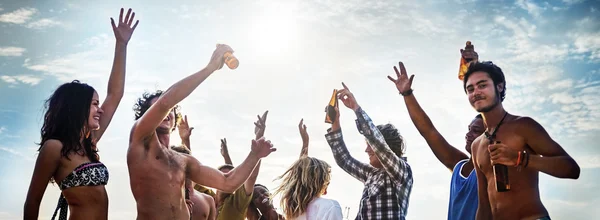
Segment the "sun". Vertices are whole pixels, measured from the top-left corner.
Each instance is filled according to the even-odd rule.
[[[261,12],[259,12],[253,20],[248,38],[248,42],[252,44],[256,53],[256,55],[270,59],[285,59],[285,54],[295,49],[298,42],[300,31],[297,22],[296,14],[293,5],[282,3],[271,3],[273,4],[266,5]]]

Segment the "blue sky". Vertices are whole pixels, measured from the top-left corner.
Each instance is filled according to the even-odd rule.
[[[392,67],[402,60],[410,73],[415,74],[413,88],[418,99],[437,127],[450,143],[462,149],[467,125],[476,113],[470,106],[457,76],[460,49],[468,39],[472,41],[482,60],[491,60],[504,70],[507,80],[507,95],[504,105],[508,112],[532,117],[543,125],[550,134],[582,167],[579,180],[563,180],[540,174],[541,199],[554,219],[581,219],[597,217],[600,212],[594,204],[600,204],[600,150],[596,147],[600,140],[600,0],[531,1],[423,0],[418,1],[294,0],[273,2],[263,1],[128,1],[111,1],[84,3],[77,1],[3,1],[0,5],[0,187],[0,219],[21,219],[23,205],[35,160],[44,101],[59,84],[77,79],[90,83],[104,98],[112,61],[114,42],[109,17],[118,17],[120,7],[133,8],[140,23],[130,42],[128,51],[126,93],[107,132],[99,144],[102,161],[109,167],[111,178],[107,189],[110,200],[109,219],[131,219],[135,217],[135,204],[130,189],[125,157],[129,130],[133,123],[133,103],[142,92],[165,88],[205,66],[216,43],[227,43],[233,47],[241,63],[237,71],[222,70],[214,74],[181,104],[195,130],[192,136],[193,153],[201,162],[215,167],[223,163],[219,154],[219,138],[227,137],[234,163],[239,163],[247,155],[256,115],[270,109],[266,135],[279,149],[265,160],[257,181],[274,189],[273,179],[284,172],[300,152],[301,142],[296,125],[303,117],[311,138],[309,154],[327,161],[333,166],[332,181],[328,196],[351,208],[351,217],[355,215],[363,186],[337,167],[325,140],[324,107],[333,88],[339,88],[343,80],[355,94],[360,104],[378,124],[390,122],[397,126],[406,139],[408,160],[412,167],[415,180],[408,213],[408,219],[446,219],[450,174],[434,156],[411,122],[401,97],[386,76],[394,73]],[[345,137],[351,152],[358,160],[367,161],[364,140],[355,128],[351,111],[343,109],[341,113]],[[49,185],[41,206],[41,218],[50,218],[60,194],[57,186]]]

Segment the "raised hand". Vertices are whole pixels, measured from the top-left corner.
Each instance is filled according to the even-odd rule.
[[[225,157],[229,157],[228,149],[227,144],[226,138],[222,138],[224,139],[221,139],[221,147],[220,151],[222,156]]]
[[[303,143],[301,152],[300,156],[307,156],[308,154],[309,134],[308,136],[306,124],[305,126],[303,123],[303,119],[302,118],[298,126],[298,127]]]
[[[354,96],[349,90],[347,86],[342,82],[342,86],[345,88],[339,90],[338,93],[338,99],[342,100],[343,104],[347,107],[355,111],[360,107],[357,102]],[[339,111],[337,115],[339,116]]]
[[[303,143],[308,143],[309,141],[309,136],[307,132],[307,127],[304,123],[303,125],[303,120],[302,118],[298,125],[298,127],[301,137],[303,141]]]
[[[256,137],[256,139],[263,137],[266,129],[266,121],[268,113],[268,110],[263,113],[262,117],[258,115],[257,114],[257,118],[258,118],[256,122],[254,122],[255,128],[254,132]]]
[[[406,69],[405,68],[402,62],[399,62],[399,65],[400,71],[398,71],[398,68],[394,66],[394,68],[396,75],[398,79],[395,79],[388,75],[387,77],[396,85],[396,87],[400,94],[406,94],[410,92],[414,76],[415,75],[411,75],[410,78],[407,75]]]
[[[121,8],[119,17],[119,21],[118,25],[115,25],[115,21],[111,16],[111,22],[114,34],[118,43],[121,43],[127,45],[131,37],[133,32],[137,26],[139,22],[139,20],[137,20],[133,26],[134,27],[131,26],[133,22],[135,16],[135,12],[132,12],[132,9],[130,8],[127,13],[124,19],[123,16],[124,10],[125,9]]]
[[[478,60],[478,56],[477,52],[474,51],[474,49],[460,49],[461,56],[467,61],[470,62],[477,62]]]
[[[272,152],[276,151],[277,150],[273,146],[269,140],[265,140],[264,137],[259,138],[261,139],[256,139],[252,140],[251,149],[252,153],[253,153],[260,158],[263,158],[267,156]]]
[[[207,67],[209,70],[214,71],[218,70],[222,68],[224,64],[224,55],[227,51],[232,53],[234,52],[230,46],[223,44],[218,44],[217,47],[213,53],[210,61]]]
[[[183,120],[182,120],[178,126],[178,129],[180,137],[182,140],[189,139],[191,135],[191,133],[194,128],[195,127],[189,127],[188,118],[187,120],[187,115],[185,115]]]

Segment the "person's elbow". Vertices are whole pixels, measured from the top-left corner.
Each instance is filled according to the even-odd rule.
[[[231,184],[232,183],[227,183],[231,181],[227,181],[223,186],[224,187],[220,190],[226,193],[233,193],[240,187],[241,187],[241,185],[239,186]]]
[[[234,181],[232,177],[231,172],[223,174],[225,177],[224,184],[222,184],[222,189],[219,189],[222,191],[226,193],[233,193],[239,188],[243,185],[243,182],[239,184],[234,183]]]
[[[570,158],[571,165],[567,176],[564,178],[577,179],[580,177],[580,173],[581,171],[579,166],[574,159]]]
[[[37,219],[38,210],[40,203],[40,202],[31,201],[30,199],[27,199],[24,204],[24,211],[23,215],[25,220],[32,219]]]

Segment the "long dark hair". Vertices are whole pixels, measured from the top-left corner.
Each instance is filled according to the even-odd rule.
[[[92,162],[98,162],[99,158],[97,153],[96,144],[91,135],[86,135],[91,131],[87,128],[90,111],[90,107],[95,90],[94,88],[84,83],[80,83],[77,79],[69,83],[66,83],[57,88],[51,96],[45,102],[45,109],[44,122],[41,131],[41,139],[39,151],[45,142],[50,139],[54,139],[59,140],[62,144],[61,155],[69,160],[68,153],[73,152],[78,154],[87,156]]]

